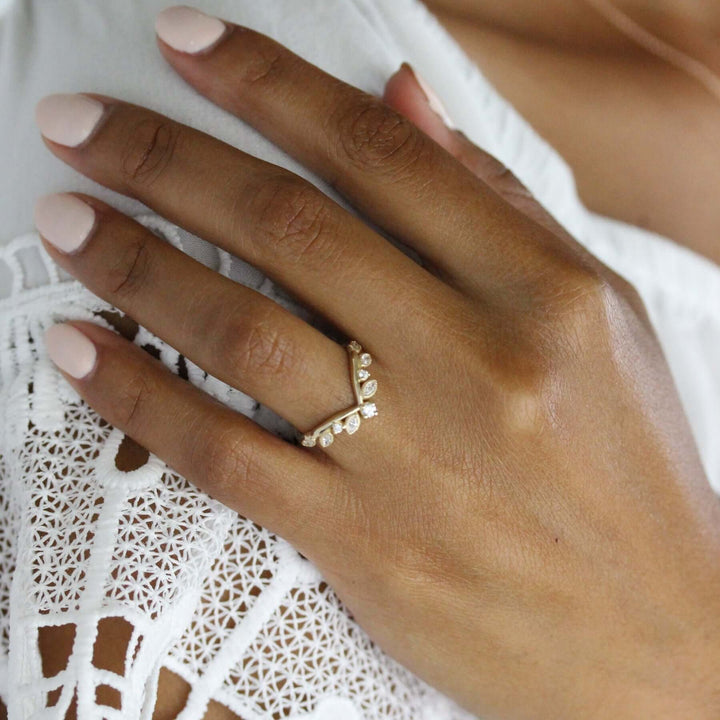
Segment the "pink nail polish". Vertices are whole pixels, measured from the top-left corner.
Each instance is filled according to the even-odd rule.
[[[66,253],[70,253],[79,249],[88,238],[95,224],[95,212],[92,207],[75,196],[67,193],[58,193],[41,196],[35,203],[34,216],[35,225],[41,235],[61,251]]]
[[[428,101],[430,108],[437,114],[438,114],[448,128],[452,130],[456,129],[456,127],[449,115],[446,109],[439,98],[430,86],[417,71],[413,69],[416,78]]]
[[[96,362],[97,352],[94,344],[88,337],[71,325],[62,323],[51,326],[45,331],[44,336],[45,343],[49,357],[59,368],[76,379],[82,378],[89,374]]]
[[[157,15],[155,23],[155,30],[160,39],[177,51],[193,54],[208,48],[220,38],[228,27],[217,18],[190,7],[184,6],[173,6],[163,10]]]
[[[71,147],[75,147],[87,139],[98,124],[100,119],[104,112],[105,107],[101,102],[80,94],[54,94],[43,97],[37,104],[35,110],[35,117],[37,125],[44,136],[54,142]]]

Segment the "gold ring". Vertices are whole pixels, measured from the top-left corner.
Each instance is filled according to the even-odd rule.
[[[344,429],[349,435],[353,434],[360,428],[361,418],[370,419],[378,414],[376,404],[366,401],[374,396],[377,390],[377,380],[370,378],[370,373],[368,369],[372,362],[371,354],[362,351],[361,345],[357,341],[353,340],[346,344],[349,355],[350,374],[353,391],[356,399],[355,405],[332,416],[324,421],[314,429],[305,433],[299,432],[298,437],[304,447],[313,447],[317,444],[324,448],[328,447],[334,441],[334,436],[340,434]]]

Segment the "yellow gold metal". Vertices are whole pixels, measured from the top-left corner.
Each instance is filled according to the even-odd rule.
[[[334,435],[339,434],[344,430],[349,434],[356,432],[361,423],[361,418],[368,419],[378,414],[375,402],[366,402],[375,395],[377,388],[377,380],[370,378],[368,367],[373,362],[370,354],[362,351],[362,347],[355,339],[345,345],[348,353],[351,382],[356,405],[335,414],[324,421],[314,429],[305,433],[298,431],[297,436],[303,446],[308,447],[313,447],[317,444],[324,448],[329,446],[334,441]]]

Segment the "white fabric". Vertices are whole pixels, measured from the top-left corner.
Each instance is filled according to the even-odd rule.
[[[193,688],[182,720],[201,719],[210,700],[218,701],[244,718],[376,719],[461,718],[467,715],[374,647],[312,566],[284,542],[206,497],[154,457],[130,474],[116,470],[114,459],[123,434],[107,426],[64,382],[46,356],[41,333],[55,319],[86,318],[101,322],[96,313],[108,307],[49,261],[32,229],[32,204],[40,193],[78,189],[105,199],[215,269],[262,291],[312,322],[317,320],[252,267],[162,220],[135,201],[102,188],[52,157],[43,145],[32,119],[34,103],[47,92],[97,91],[151,107],[313,180],[338,202],[340,197],[257,133],[193,92],[164,62],[154,46],[153,17],[167,1],[7,0],[0,7],[0,404],[0,690],[13,720],[62,718],[75,694],[79,718],[150,718],[159,669],[164,666],[181,675]],[[720,372],[720,268],[692,253],[648,232],[590,214],[579,204],[567,166],[494,91],[453,40],[417,0],[197,0],[198,7],[268,33],[328,71],[376,95],[402,60],[409,60],[438,91],[458,127],[509,166],[571,233],[639,289],[662,340],[712,484],[720,490]],[[292,428],[268,410],[186,362],[190,380],[277,433],[292,433]],[[97,667],[91,650],[99,627],[108,617],[124,618],[129,633],[123,673]],[[40,627],[75,625],[75,645],[64,671],[45,678],[38,649]],[[134,342],[155,347],[166,364],[178,372],[178,352],[141,328]],[[95,689],[102,684],[117,688],[123,711],[97,705]]]

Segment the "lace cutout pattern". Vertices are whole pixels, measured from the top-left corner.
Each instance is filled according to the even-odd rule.
[[[211,701],[220,702],[244,720],[291,718],[319,719],[381,717],[396,719],[469,717],[375,647],[312,565],[284,541],[203,494],[152,454],[135,470],[119,470],[115,463],[124,435],[99,417],[62,378],[46,356],[41,333],[56,320],[87,319],[110,328],[105,312],[116,310],[72,279],[60,275],[34,233],[18,238],[0,251],[0,271],[11,275],[10,294],[0,300],[0,407],[4,410],[0,429],[0,688],[14,718],[62,719],[71,708],[82,718],[150,718],[160,669],[166,667],[187,681],[192,690],[180,718],[200,720]],[[264,408],[182,357],[189,382],[282,434],[285,425]],[[172,348],[140,326],[133,342],[152,350],[168,368],[178,373],[181,356]],[[135,218],[183,250],[178,229],[153,214]],[[226,276],[233,263],[220,255],[215,266]],[[98,653],[100,642],[112,645],[111,655]]]

